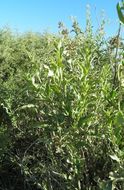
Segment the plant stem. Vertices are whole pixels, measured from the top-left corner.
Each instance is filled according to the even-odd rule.
[[[119,47],[119,40],[121,29],[121,24],[120,22],[117,36],[117,43],[115,55],[115,62],[114,69],[114,73],[113,86],[115,85],[117,73],[117,61],[118,63],[117,59]]]

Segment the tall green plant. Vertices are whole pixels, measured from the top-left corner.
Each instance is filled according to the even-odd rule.
[[[113,55],[109,54],[105,46],[106,42],[101,34],[94,35],[90,21],[88,17],[85,33],[74,20],[72,28],[75,35],[69,37],[69,32],[62,26],[60,27],[61,31],[58,36],[48,35],[39,36],[38,34],[29,34],[20,36],[5,38],[2,32],[0,40],[0,66],[1,71],[0,76],[0,106],[1,104],[11,120],[11,127],[3,115],[3,108],[0,117],[3,128],[9,128],[7,135],[5,135],[5,131],[0,130],[0,142],[6,142],[2,136],[12,141],[5,144],[5,149],[0,167],[0,185],[1,189],[8,189],[27,190],[31,189],[42,190],[69,190],[98,189],[102,190],[115,188],[121,190],[123,189],[123,183],[120,182],[123,178],[123,155],[124,146],[123,139],[123,131],[124,119],[122,107],[123,99],[121,89],[122,85],[117,88],[113,87],[113,72],[110,61]],[[123,73],[120,74],[122,66],[118,73],[119,82],[123,77]],[[120,105],[119,110],[118,101]]]

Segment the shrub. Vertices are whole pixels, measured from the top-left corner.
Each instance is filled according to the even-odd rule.
[[[43,35],[30,33],[22,36],[13,36],[9,31],[1,31],[0,56],[1,71],[0,76],[0,106],[1,115],[0,124],[1,126],[0,137],[5,143],[2,144],[0,175],[1,185],[1,189],[33,189],[52,190],[56,189],[60,190],[71,189],[79,190],[102,189],[123,189],[123,164],[124,157],[123,153],[124,147],[123,136],[124,132],[123,127],[124,121],[123,108],[123,73],[122,75],[123,64],[119,64],[117,72],[119,77],[114,82],[114,56],[113,51],[111,51],[101,33],[94,35],[92,31],[92,27],[88,19],[87,24],[87,29],[85,32],[81,30],[76,21],[74,21],[73,26],[74,37],[71,37],[68,32],[61,24],[60,29],[60,34],[57,36],[46,34]]]

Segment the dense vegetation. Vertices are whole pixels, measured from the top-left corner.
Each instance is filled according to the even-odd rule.
[[[0,31],[0,189],[4,190],[124,190],[124,95],[124,52],[124,48],[123,43],[116,38],[109,40],[105,40],[103,32],[104,21],[100,26],[95,35],[92,31],[92,27],[89,19],[87,19],[86,31],[82,31],[76,21],[73,22],[72,31],[73,35],[59,22],[60,31],[58,35],[28,33],[21,35],[16,35],[5,29]]]

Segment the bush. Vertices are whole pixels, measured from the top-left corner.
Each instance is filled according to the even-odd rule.
[[[1,115],[0,120],[1,129],[0,133],[1,147],[1,152],[0,157],[1,161],[0,170],[0,177],[1,189],[13,189],[20,190],[18,189],[64,190],[69,189],[82,190],[99,189],[104,190],[113,188],[122,190],[124,186],[123,164],[124,156],[123,152],[124,148],[123,136],[124,132],[123,127],[124,122],[123,93],[124,93],[122,84],[123,78],[122,72],[124,63],[120,63],[117,70],[119,77],[114,82],[114,50],[112,50],[101,33],[101,29],[96,35],[93,34],[91,24],[87,20],[87,27],[85,33],[81,30],[76,21],[73,24],[74,37],[70,36],[67,29],[60,22],[60,34],[57,36],[46,34],[42,35],[29,33],[18,37],[7,30],[0,31],[0,62],[1,66],[0,81],[0,111]]]

